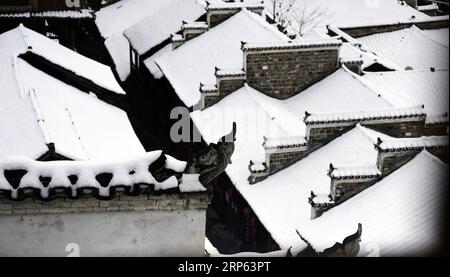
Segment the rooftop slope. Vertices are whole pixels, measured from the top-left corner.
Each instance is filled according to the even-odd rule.
[[[182,20],[192,21],[198,19],[204,12],[204,0],[123,0],[101,9],[96,14],[96,23],[102,35],[106,39],[105,44],[114,62],[118,74],[121,80],[125,81],[130,74],[129,43],[124,34],[125,32],[133,44],[140,52],[144,52],[159,44],[169,37],[171,33],[179,31],[181,26]]]
[[[366,48],[376,53],[376,54],[397,64],[403,68],[410,67],[416,69],[420,69],[433,67],[438,68],[448,68],[448,53],[449,49],[447,44],[441,42],[442,39],[436,40],[433,34],[426,33],[413,25],[412,27],[397,31],[372,35],[364,37],[358,39]]]
[[[310,218],[311,207],[307,200],[311,191],[319,193],[329,193],[330,183],[327,173],[330,163],[343,165],[372,166],[376,164],[377,154],[373,144],[377,137],[390,138],[382,134],[359,126],[349,132],[336,139],[329,144],[314,152],[302,160],[255,185],[249,185],[247,180],[248,170],[241,165],[234,163],[228,167],[227,172],[238,190],[247,201],[276,242],[283,248],[288,248],[297,244],[303,244],[297,235],[295,229],[299,222]],[[247,170],[246,175],[242,174],[242,169]]]
[[[187,42],[180,47],[156,60],[157,65],[160,67],[164,75],[171,83],[181,100],[189,107],[196,105],[200,99],[200,94],[199,87],[200,83],[209,84],[215,83],[215,78],[214,74],[216,66],[222,69],[241,69],[243,66],[243,54],[241,50],[241,41],[264,43],[283,41],[288,40],[285,36],[268,23],[264,21],[262,17],[244,9],[226,21],[213,28],[207,32]]]
[[[397,106],[401,106],[404,104],[396,100],[398,98],[407,100],[415,105],[425,105],[425,110],[428,115],[432,116],[440,116],[448,112],[449,108],[449,74],[448,69],[442,70],[438,70],[432,71],[427,69],[425,70],[419,70],[401,71],[377,73],[366,73],[363,78],[368,80],[378,87],[381,94],[392,102]]]
[[[95,65],[95,62],[83,58],[77,63],[78,54],[74,55],[70,51],[50,40],[22,27],[18,28],[0,35],[0,69],[3,73],[0,77],[0,84],[2,88],[0,107],[0,157],[14,155],[18,155],[36,159],[43,155],[49,150],[47,144],[54,143],[58,153],[72,159],[87,160],[104,160],[127,157],[145,152],[134,132],[125,112],[104,102],[97,99],[95,95],[89,95],[54,78],[37,69],[17,56],[26,51],[30,45],[34,51],[45,58],[53,58],[53,61],[66,68],[76,64],[82,66]],[[83,72],[87,79],[91,76],[102,77],[95,74],[97,71],[87,68]],[[102,70],[98,74],[104,74]]]
[[[302,235],[310,241],[317,251],[321,251],[334,245],[335,242],[342,242],[344,238],[354,233],[358,224],[362,224],[361,250],[359,256],[365,256],[377,254],[384,256],[420,256],[432,251],[441,244],[441,229],[444,219],[439,212],[446,197],[448,189],[448,166],[427,152],[422,152],[413,160],[383,180],[340,205],[327,212],[317,219],[299,223],[298,228]]]

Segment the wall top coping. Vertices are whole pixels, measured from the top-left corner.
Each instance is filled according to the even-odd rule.
[[[382,175],[381,171],[375,166],[342,166],[336,167],[332,164],[330,164],[330,168],[328,174],[330,178],[335,180],[350,179],[359,179],[376,178]]]
[[[280,42],[266,43],[253,43],[241,42],[241,48],[244,52],[251,51],[279,50],[301,49],[316,48],[320,47],[325,48],[329,48],[327,47],[333,48],[342,46],[342,41],[335,39],[303,39],[299,40],[293,40]]]
[[[376,149],[380,152],[393,152],[417,150],[418,151],[426,149],[443,148],[448,148],[449,140],[449,136],[434,136],[430,137],[410,138],[402,138],[382,141],[379,137],[375,145]]]
[[[211,3],[207,1],[206,4],[207,2],[206,11],[236,10],[245,8],[249,10],[264,10],[265,6],[263,1],[253,2],[217,2]]]
[[[304,121],[306,125],[320,124],[324,124],[352,122],[364,121],[383,120],[390,120],[410,118],[425,118],[426,114],[424,110],[424,106],[414,106],[416,107],[399,108],[395,108],[382,110],[368,111],[353,112],[339,113],[317,114],[311,114],[306,111]]]

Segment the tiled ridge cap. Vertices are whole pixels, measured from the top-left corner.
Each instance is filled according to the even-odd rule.
[[[255,43],[241,42],[241,48],[244,52],[247,51],[270,50],[277,50],[298,49],[302,49],[322,47],[339,47],[343,45],[342,41],[335,39],[301,39],[303,40],[286,41],[267,43]]]
[[[426,114],[424,110],[424,106],[414,106],[416,107],[400,108],[395,108],[382,110],[368,111],[353,112],[318,114],[311,114],[305,111],[305,116],[304,121],[307,125],[328,123],[326,124],[334,123],[339,123],[361,121],[383,120],[388,119],[398,119],[407,118],[422,117],[426,117]]]

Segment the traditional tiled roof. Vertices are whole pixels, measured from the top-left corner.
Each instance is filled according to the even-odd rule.
[[[296,148],[303,147],[307,146],[307,139],[304,137],[295,136],[297,137],[289,137],[265,138],[265,142],[264,140],[263,147],[267,150],[277,150],[289,148]]]
[[[339,123],[358,122],[380,120],[391,120],[413,118],[425,118],[426,115],[424,111],[423,106],[415,106],[417,107],[401,108],[395,108],[383,110],[375,111],[368,111],[354,112],[342,113],[320,114],[306,115],[304,121],[307,125],[316,124],[326,124]]]
[[[448,186],[448,165],[426,152],[422,152],[413,160],[379,182],[343,203],[324,213],[321,217],[302,221],[297,224],[299,233],[310,242],[316,251],[322,251],[354,233],[354,228],[362,223],[362,234],[358,256],[364,257],[371,256],[422,256],[431,254],[444,243],[441,239],[442,235],[441,228],[447,219],[440,215],[446,205]]]
[[[186,30],[195,29],[195,30],[199,29],[204,30],[208,30],[209,28],[208,24],[205,22],[189,22],[183,21],[182,27],[181,28],[182,30]]]
[[[241,47],[243,51],[251,51],[272,50],[277,50],[300,49],[310,48],[325,47],[338,47],[342,45],[341,41],[333,39],[301,39],[297,40],[284,42],[264,43],[249,43],[243,42]]]
[[[363,44],[364,48],[371,51],[384,58],[390,60],[404,69],[408,67],[415,69],[420,69],[433,67],[438,68],[448,68],[448,45],[443,44],[439,41],[434,39],[415,26],[412,27],[396,31],[371,35],[357,39]]]
[[[365,166],[367,167],[359,166],[346,166],[348,167],[342,166],[344,167],[338,166],[339,167],[330,166],[329,174],[330,178],[340,180],[340,179],[373,178],[381,177],[382,174],[380,170],[375,166]]]
[[[207,3],[206,9],[209,11],[218,10],[234,10],[238,9],[245,8],[249,10],[253,10],[257,9],[260,10],[265,8],[264,3],[263,1],[256,1],[252,2],[248,1],[242,2],[227,2],[217,1],[215,2]]]
[[[449,142],[449,136],[436,136],[434,137],[408,138],[397,139],[393,140],[383,140],[379,139],[376,145],[377,149],[382,152],[412,151],[411,150],[415,151],[426,150],[441,148],[448,148]]]
[[[115,162],[69,161],[41,162],[21,157],[0,159],[0,190],[13,200],[36,195],[41,199],[48,200],[56,190],[63,190],[68,197],[75,198],[86,192],[93,193],[96,198],[110,199],[116,191],[125,191],[129,194],[140,194],[143,190],[160,191],[165,191],[179,188],[179,182],[186,167],[186,163],[165,155],[160,151],[154,151],[131,160],[123,160]],[[185,183],[181,189],[186,192],[203,191],[206,189],[194,184],[197,179],[193,176],[183,176]]]
[[[246,72],[241,69],[220,69],[216,67],[215,74],[216,77],[218,78],[237,77],[244,77],[246,76]]]
[[[375,86],[372,86],[377,92],[396,106],[404,106],[404,100],[417,105],[424,105],[424,109],[428,116],[434,117],[434,120],[442,121],[445,113],[449,111],[449,74],[448,69],[431,69],[427,68],[422,70],[415,70],[388,72],[366,73],[361,80],[368,80]]]

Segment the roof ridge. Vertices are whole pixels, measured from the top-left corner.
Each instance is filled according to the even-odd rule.
[[[415,27],[416,31],[422,35],[426,37],[436,43],[447,48],[449,48],[449,46],[444,44],[440,41],[432,37],[426,33],[421,29],[417,27],[414,24],[411,28]],[[448,29],[446,28],[437,28],[440,29]]]
[[[237,14],[242,13],[244,13],[248,15],[251,19],[260,25],[264,28],[272,32],[278,36],[279,36],[279,38],[284,40],[289,41],[289,38],[282,33],[272,25],[265,21],[262,16],[260,16],[253,12],[248,10],[247,8],[242,8],[242,10]]]

